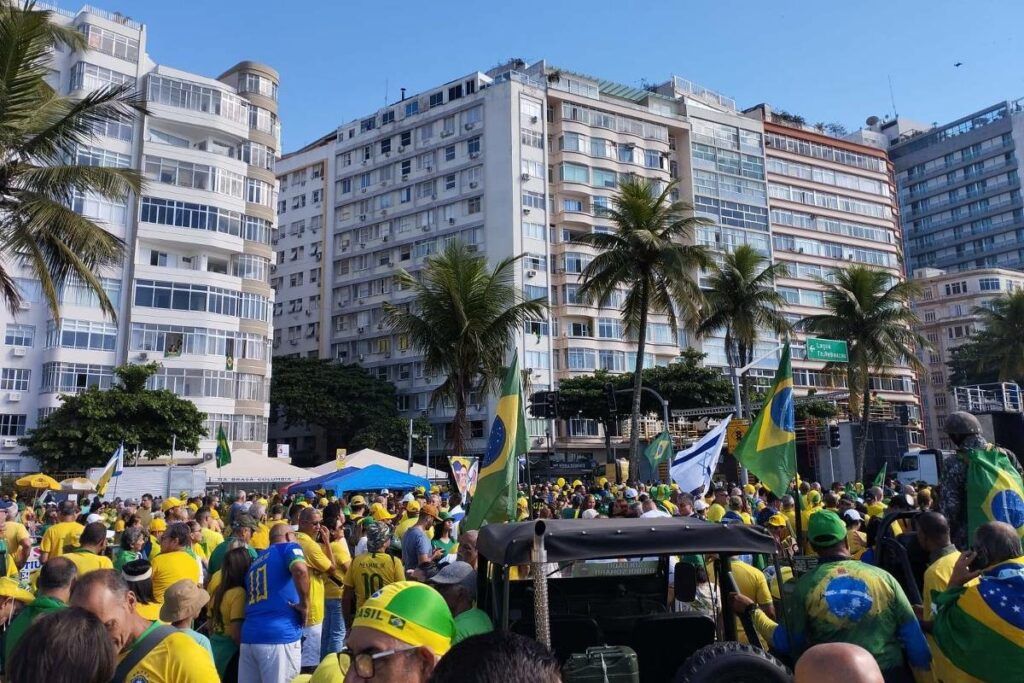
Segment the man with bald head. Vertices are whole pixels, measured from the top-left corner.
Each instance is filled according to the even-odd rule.
[[[320,662],[321,637],[325,613],[325,579],[335,566],[329,531],[321,523],[322,517],[320,511],[313,507],[304,507],[299,514],[298,522],[299,530],[295,538],[303,552],[309,575],[309,611],[303,632],[301,664],[304,673],[311,673]]]
[[[884,683],[884,677],[874,657],[866,650],[858,645],[837,642],[816,645],[806,650],[796,663],[794,683],[818,683],[831,680],[840,681],[844,683]]]

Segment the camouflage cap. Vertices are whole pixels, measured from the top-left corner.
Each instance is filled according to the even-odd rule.
[[[391,527],[385,523],[375,522],[367,527],[365,531],[367,540],[367,549],[371,552],[380,552],[391,538]]]

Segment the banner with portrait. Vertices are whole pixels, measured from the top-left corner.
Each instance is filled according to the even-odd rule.
[[[477,457],[465,456],[449,456],[449,462],[457,488],[464,501],[467,496],[472,497],[475,493],[477,485],[479,470],[479,460]]]

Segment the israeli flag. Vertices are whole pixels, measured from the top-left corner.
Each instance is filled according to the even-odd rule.
[[[718,463],[726,437],[726,429],[731,419],[730,415],[690,447],[675,454],[670,465],[670,475],[674,482],[678,484],[682,491],[702,493],[711,482],[712,475]]]

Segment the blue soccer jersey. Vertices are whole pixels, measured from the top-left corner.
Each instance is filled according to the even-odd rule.
[[[245,584],[247,601],[240,641],[249,644],[282,644],[301,640],[303,626],[299,613],[292,605],[300,600],[291,573],[292,564],[305,561],[303,551],[297,543],[282,543],[271,546],[254,560],[247,574]]]

